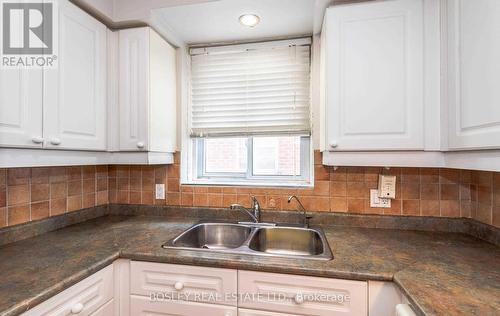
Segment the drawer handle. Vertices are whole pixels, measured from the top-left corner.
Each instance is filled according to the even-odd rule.
[[[50,143],[53,145],[59,145],[61,144],[61,140],[58,138],[54,138],[50,140]]]
[[[184,288],[184,284],[181,282],[177,282],[174,284],[174,288],[178,291],[182,290]]]
[[[299,294],[297,294],[296,296],[295,294],[294,301],[295,303],[299,305],[303,303],[304,301],[303,295]]]
[[[32,142],[36,144],[40,144],[43,143],[44,139],[41,137],[36,136],[32,138]]]
[[[144,148],[145,144],[142,142],[138,142],[137,145],[137,147],[141,149]]]
[[[333,140],[330,144],[331,149],[334,149],[338,147],[338,142],[334,140],[334,142]]]
[[[78,303],[74,305],[71,309],[71,313],[74,314],[78,314],[83,310],[84,306],[82,303]]]

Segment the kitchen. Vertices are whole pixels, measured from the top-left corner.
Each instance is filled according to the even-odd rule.
[[[500,1],[494,0],[382,0],[370,1],[328,0],[51,0],[42,1],[2,1],[2,64],[0,68],[0,272],[0,315],[123,315],[210,315],[237,316],[336,315],[498,315],[500,311],[500,125]],[[45,61],[39,64],[13,62],[32,58]]]

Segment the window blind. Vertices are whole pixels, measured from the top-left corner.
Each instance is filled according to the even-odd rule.
[[[191,137],[256,135],[263,134],[310,134],[310,38],[305,39],[204,48],[191,49],[191,96],[190,127]]]

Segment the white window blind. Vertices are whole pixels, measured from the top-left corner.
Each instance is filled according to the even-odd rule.
[[[191,94],[190,131],[192,137],[209,136],[228,136],[268,134],[310,134],[310,38],[303,39],[205,48],[191,49]]]

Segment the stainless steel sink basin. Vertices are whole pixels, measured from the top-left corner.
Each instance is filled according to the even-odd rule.
[[[243,225],[219,223],[203,223],[194,226],[184,232],[173,240],[172,240],[171,245],[175,247],[207,249],[217,250],[238,248],[246,241],[252,231],[251,227],[243,226]]]
[[[261,226],[253,224],[217,223],[199,223],[188,229],[173,239],[161,246],[164,248],[183,249],[205,251],[245,254],[264,256],[308,259],[325,260],[331,260],[333,257],[324,234],[321,229],[280,226]]]
[[[255,251],[263,252],[272,254],[300,256],[315,256],[320,255],[324,252],[323,241],[318,231],[310,229],[281,227],[274,227],[270,228],[260,228],[252,237],[249,244],[249,248]]]

